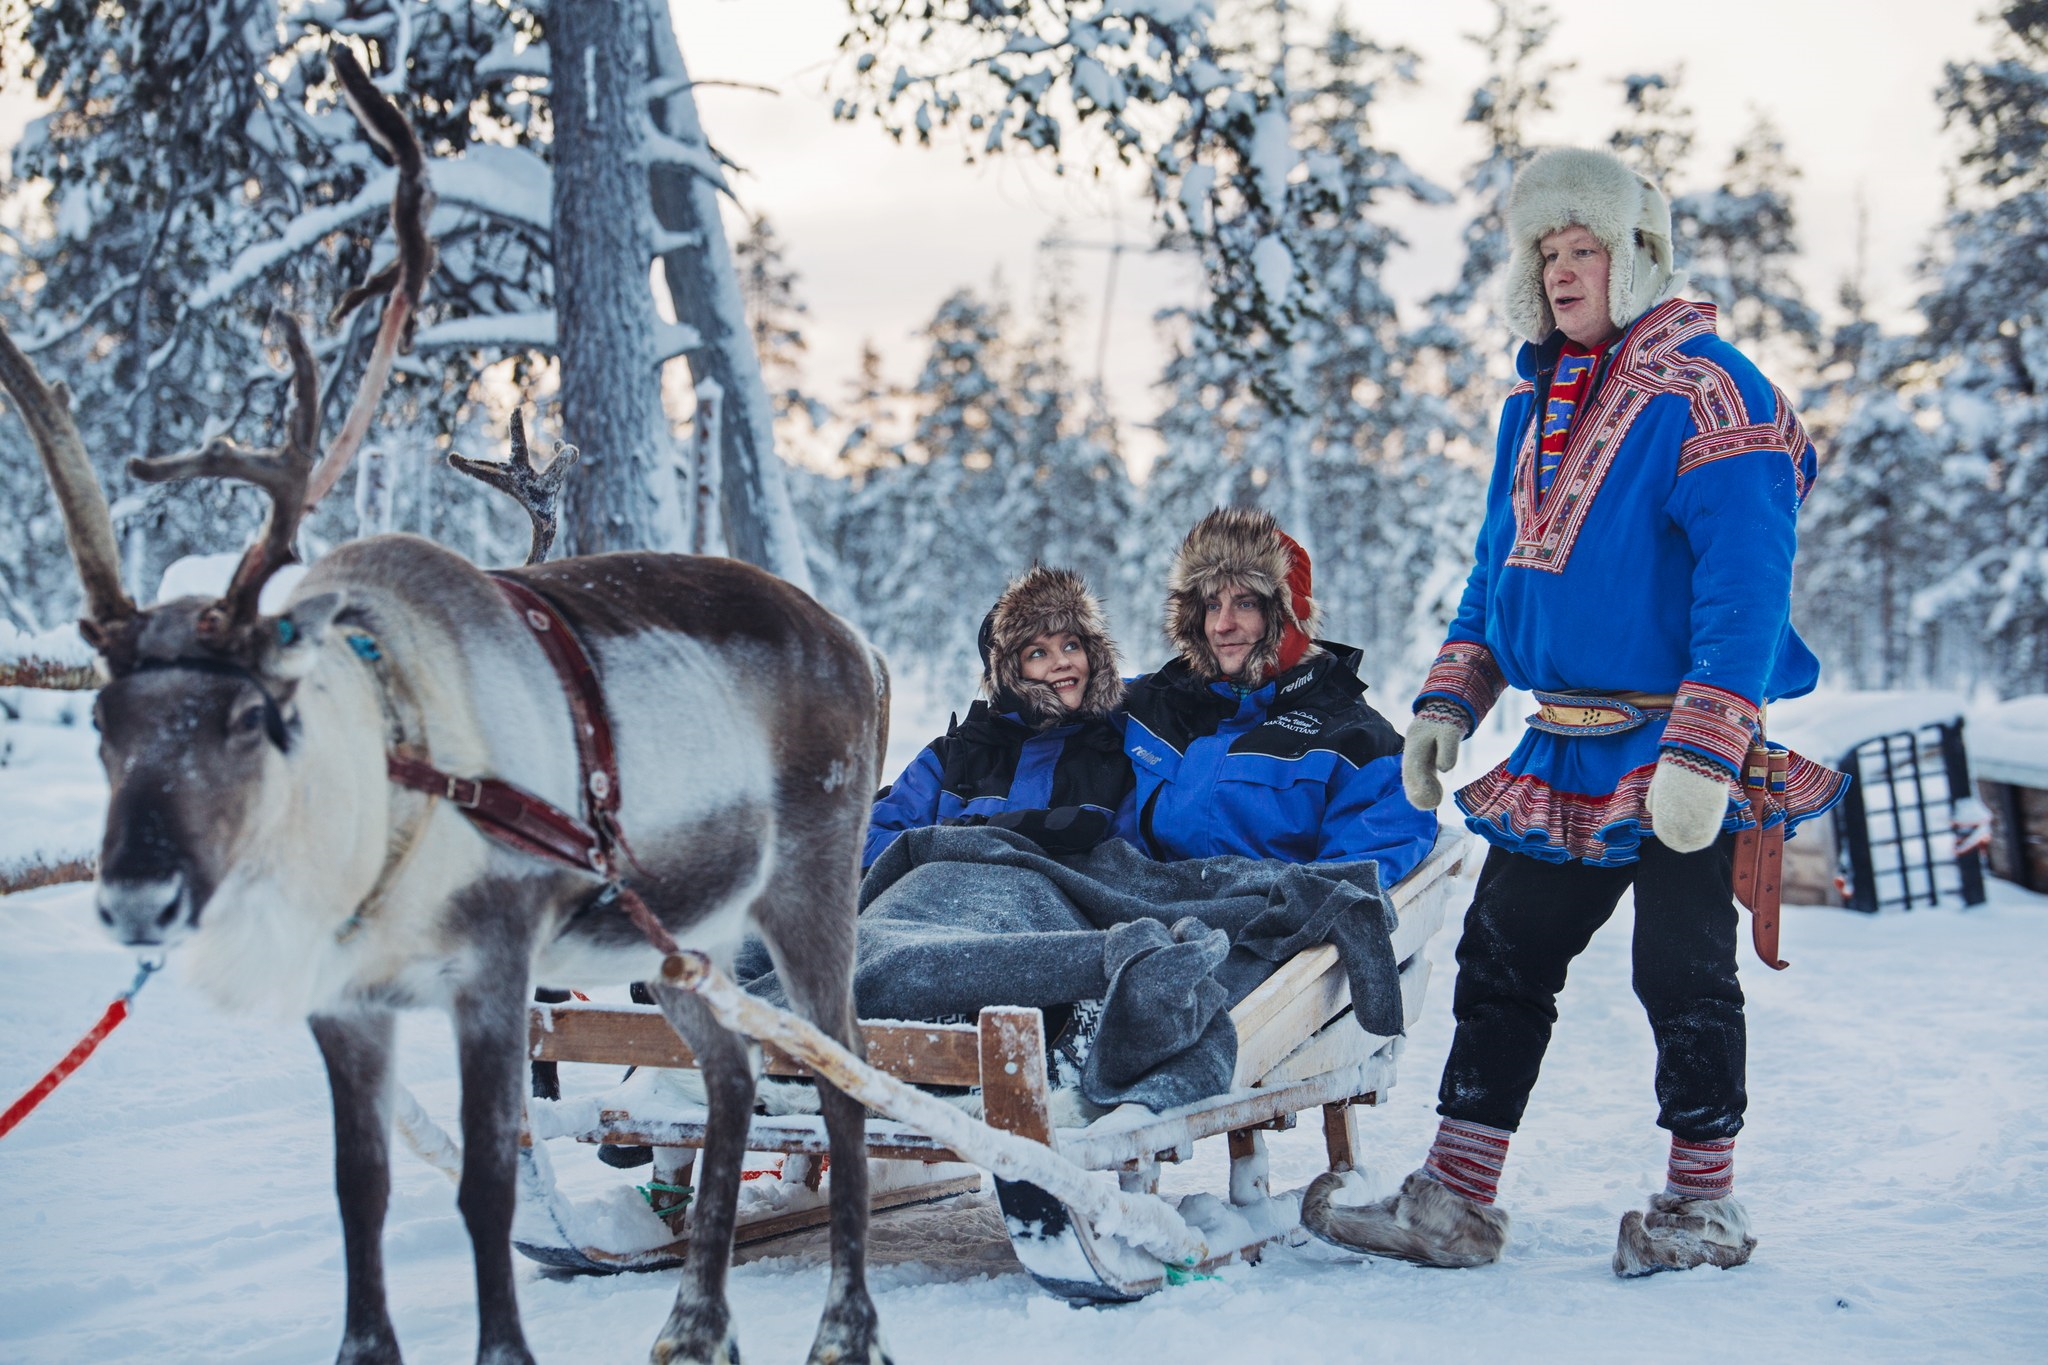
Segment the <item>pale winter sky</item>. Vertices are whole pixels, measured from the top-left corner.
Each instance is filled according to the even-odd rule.
[[[1028,305],[1037,242],[1060,225],[1081,241],[1149,241],[1149,215],[1134,178],[1113,176],[1108,188],[1053,178],[1044,164],[1017,154],[966,167],[956,144],[896,145],[874,124],[832,124],[824,81],[834,71],[843,0],[673,0],[677,31],[694,76],[765,82],[780,96],[705,88],[698,97],[709,134],[751,173],[736,184],[742,203],[776,223],[809,303],[810,386],[829,402],[853,374],[862,338],[874,338],[898,379],[913,377],[923,351],[912,335],[947,292],[962,284],[985,285],[998,269],[1015,304]],[[1827,312],[1855,257],[1859,194],[1868,206],[1868,287],[1881,317],[1902,322],[1917,292],[1911,272],[1941,215],[1954,138],[1943,136],[1932,96],[1946,62],[1988,53],[1990,32],[1972,0],[1722,0],[1713,7],[1564,3],[1549,55],[1577,63],[1555,87],[1556,111],[1530,127],[1536,142],[1602,144],[1621,116],[1620,77],[1685,63],[1685,95],[1700,129],[1688,180],[1710,183],[1759,111],[1774,118],[1803,177],[1795,188],[1809,299]],[[1478,48],[1461,37],[1488,27],[1492,9],[1482,0],[1353,0],[1344,11],[1370,37],[1420,53],[1420,88],[1390,92],[1376,108],[1376,138],[1440,184],[1454,188],[1483,149],[1461,116],[1484,68]],[[1159,307],[1190,298],[1195,277],[1189,262],[1125,255],[1110,317],[1109,389],[1134,455],[1147,459],[1153,443],[1133,427],[1155,413],[1154,381],[1164,354],[1150,317]],[[1411,248],[1392,268],[1396,296],[1417,300],[1450,280],[1460,260],[1461,210],[1402,213]],[[1072,273],[1091,312],[1101,301],[1108,260],[1102,252],[1079,252]],[[1092,374],[1100,321],[1091,315],[1074,328],[1077,366]],[[1296,4],[1303,42],[1337,4]]]
[[[1134,177],[1114,170],[1099,184],[1053,177],[1042,159],[1015,154],[967,167],[956,144],[896,145],[873,123],[833,123],[826,87],[845,25],[843,0],[672,0],[683,51],[698,79],[764,83],[780,93],[705,87],[698,99],[710,136],[747,171],[734,185],[746,210],[769,215],[785,243],[810,307],[808,385],[829,402],[843,395],[865,338],[883,350],[891,377],[908,381],[923,356],[914,334],[950,290],[1000,277],[1013,304],[1028,313],[1038,244],[1058,227],[1082,243],[1148,243],[1151,223]],[[1686,64],[1685,94],[1701,132],[1684,188],[1717,172],[1758,111],[1775,119],[1803,176],[1795,188],[1810,299],[1827,311],[1856,254],[1859,195],[1868,208],[1868,287],[1882,318],[1903,322],[1917,290],[1910,273],[1940,217],[1955,137],[1942,135],[1932,98],[1944,62],[1988,54],[1990,31],[1972,0],[1720,0],[1713,7],[1560,3],[1552,56],[1577,62],[1556,87],[1556,111],[1531,127],[1535,141],[1600,144],[1620,117],[1619,77]],[[1377,108],[1376,136],[1440,184],[1455,186],[1481,149],[1461,115],[1483,68],[1477,48],[1462,39],[1491,20],[1484,0],[1352,0],[1351,21],[1380,42],[1406,44],[1422,56],[1420,89],[1390,92]],[[1162,348],[1151,317],[1159,307],[1192,299],[1195,276],[1190,262],[1131,252],[1122,257],[1108,322],[1107,385],[1134,456],[1147,461],[1154,443],[1136,426],[1153,416]],[[1396,295],[1416,300],[1444,284],[1457,267],[1461,210],[1409,211],[1397,219],[1412,246],[1394,265]],[[1086,248],[1073,253],[1071,282],[1088,312],[1071,328],[1075,364],[1085,376],[1095,369],[1109,256]],[[0,95],[0,139],[10,145],[30,110],[17,83]],[[1335,4],[1296,3],[1304,42]]]

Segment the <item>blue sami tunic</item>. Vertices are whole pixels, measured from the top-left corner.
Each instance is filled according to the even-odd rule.
[[[1588,403],[1577,413],[1551,486],[1538,497],[1537,391],[1560,343],[1522,347],[1517,363],[1522,379],[1506,400],[1475,562],[1444,648],[1417,701],[1453,701],[1476,726],[1506,685],[1545,692],[1677,694],[1672,710],[1621,734],[1566,736],[1530,729],[1505,763],[1456,794],[1469,826],[1496,845],[1550,861],[1618,865],[1632,862],[1649,823],[1642,804],[1661,747],[1685,749],[1737,774],[1768,700],[1804,695],[1816,684],[1819,663],[1789,623],[1796,515],[1816,471],[1816,455],[1787,397],[1716,333],[1713,305],[1672,299],[1641,316],[1612,346]],[[1833,806],[1846,780],[1794,754],[1786,791],[1766,823],[1794,825]],[[1726,830],[1752,826],[1747,806],[1732,797]]]

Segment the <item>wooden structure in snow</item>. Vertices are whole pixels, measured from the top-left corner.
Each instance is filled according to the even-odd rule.
[[[2031,890],[2048,893],[2048,694],[2016,698],[1973,714],[1972,758],[1978,793],[1991,814],[1990,864],[1993,874]]]
[[[1332,1169],[1349,1169],[1357,1159],[1359,1107],[1376,1104],[1393,1084],[1401,1040],[1366,1034],[1351,1017],[1348,981],[1331,946],[1298,954],[1230,1011],[1239,1035],[1238,1070],[1228,1093],[1159,1114],[1129,1104],[1081,1126],[1056,1126],[1039,1010],[1008,1007],[985,1008],[976,1024],[869,1023],[864,1026],[868,1064],[903,1082],[978,1091],[986,1122],[1001,1133],[1024,1138],[1081,1172],[1112,1173],[1121,1193],[1155,1202],[1160,1164],[1187,1159],[1197,1141],[1223,1135],[1231,1156],[1230,1200],[1198,1195],[1180,1202],[1172,1221],[1191,1230],[1202,1254],[1190,1264],[1171,1264],[1029,1181],[996,1178],[997,1192],[1017,1255],[1043,1287],[1073,1301],[1137,1299],[1175,1278],[1256,1250],[1299,1225],[1297,1196],[1267,1190],[1262,1131],[1292,1127],[1302,1112],[1319,1112]],[[688,1252],[687,1200],[661,1219],[632,1199],[597,1208],[568,1199],[555,1184],[544,1143],[532,1135],[655,1148],[658,1188],[682,1189],[708,1117],[702,1106],[662,1104],[643,1088],[641,1100],[534,1101],[517,1243],[528,1256],[560,1268],[605,1272],[677,1264]],[[691,1053],[654,1007],[571,1004],[534,1006],[530,1017],[533,1059],[688,1068]],[[780,1180],[748,1187],[737,1239],[759,1242],[825,1221],[824,1125],[815,1114],[754,1116],[748,1150],[786,1155]],[[982,1174],[938,1138],[914,1125],[881,1117],[867,1125],[876,1210],[978,1189]],[[1446,829],[1428,860],[1393,892],[1404,1021],[1418,1018],[1430,974],[1424,947],[1445,919],[1468,837]],[[772,1046],[763,1049],[769,1076],[803,1076],[808,1068]]]

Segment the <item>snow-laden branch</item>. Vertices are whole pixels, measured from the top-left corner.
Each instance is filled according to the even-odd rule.
[[[651,165],[675,165],[691,171],[703,177],[721,191],[730,195],[731,191],[725,179],[723,168],[713,154],[703,146],[679,140],[650,127],[644,135],[641,155]]]
[[[462,157],[433,162],[430,173],[440,204],[468,208],[503,221],[520,224],[545,237],[552,231],[552,171],[548,163],[527,149],[488,144],[472,145]]]
[[[536,350],[552,353],[557,349],[557,319],[552,309],[532,312],[482,315],[442,321],[419,329],[414,338],[414,352],[450,348],[469,350]]]
[[[100,309],[135,285],[139,276],[129,272],[119,277],[87,303],[73,318],[31,338],[20,341],[17,346],[25,353],[32,355],[70,337],[87,325]]]
[[[696,329],[684,323],[660,323],[653,329],[656,360],[665,361],[700,349],[704,344],[703,335]]]
[[[551,173],[547,164],[528,150],[480,144],[460,158],[436,161],[430,174],[442,209],[469,209],[546,234],[551,230]],[[373,174],[358,193],[344,202],[311,209],[291,221],[275,238],[248,247],[185,299],[184,312],[207,310],[247,288],[271,268],[362,219],[387,213],[396,180],[395,172],[381,170]]]
[[[307,211],[292,221],[277,237],[244,249],[224,268],[186,298],[183,311],[187,313],[205,310],[249,287],[271,267],[315,245],[326,236],[362,218],[387,212],[396,180],[396,173],[388,170],[374,175],[357,195],[345,201]]]
[[[480,82],[505,78],[528,77],[545,80],[550,74],[550,56],[546,43],[534,43],[521,47],[517,46],[517,35],[508,28],[501,35],[492,50],[475,65],[475,75]]]

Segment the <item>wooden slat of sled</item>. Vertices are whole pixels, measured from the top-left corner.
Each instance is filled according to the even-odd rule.
[[[1239,1034],[1239,1064],[1233,1088],[1252,1086],[1292,1055],[1349,1004],[1349,987],[1334,948],[1324,945],[1299,953],[1230,1012]],[[572,1003],[534,1006],[530,1013],[530,1055],[535,1059],[671,1067],[693,1066],[693,1055],[656,1007]],[[863,1025],[868,1061],[893,1076],[920,1084],[982,1086],[983,1029],[967,1024],[868,1023]],[[1399,917],[1393,937],[1395,960],[1405,963],[1441,925],[1449,890],[1448,880],[1462,865],[1464,839],[1446,839],[1392,895]],[[770,1075],[801,1076],[809,1073],[787,1055],[768,1047],[764,1067]],[[1006,1031],[1017,1028],[1004,1009]]]
[[[695,1057],[656,1007],[574,1003],[534,1006],[530,1012],[530,1054],[533,1059],[669,1067],[693,1067]],[[980,1084],[980,1043],[978,1030],[971,1025],[864,1023],[867,1062],[892,1075],[925,1084],[976,1086]],[[785,1054],[768,1046],[764,1060],[768,1075],[803,1076],[810,1072]]]
[[[1322,945],[1300,952],[1230,1011],[1239,1035],[1238,1065],[1233,1078],[1233,1089],[1256,1084],[1351,1003],[1349,983],[1333,946]],[[1395,961],[1406,964],[1440,927],[1450,892],[1449,880],[1462,864],[1462,839],[1442,844],[1393,895],[1398,917],[1392,938]]]

